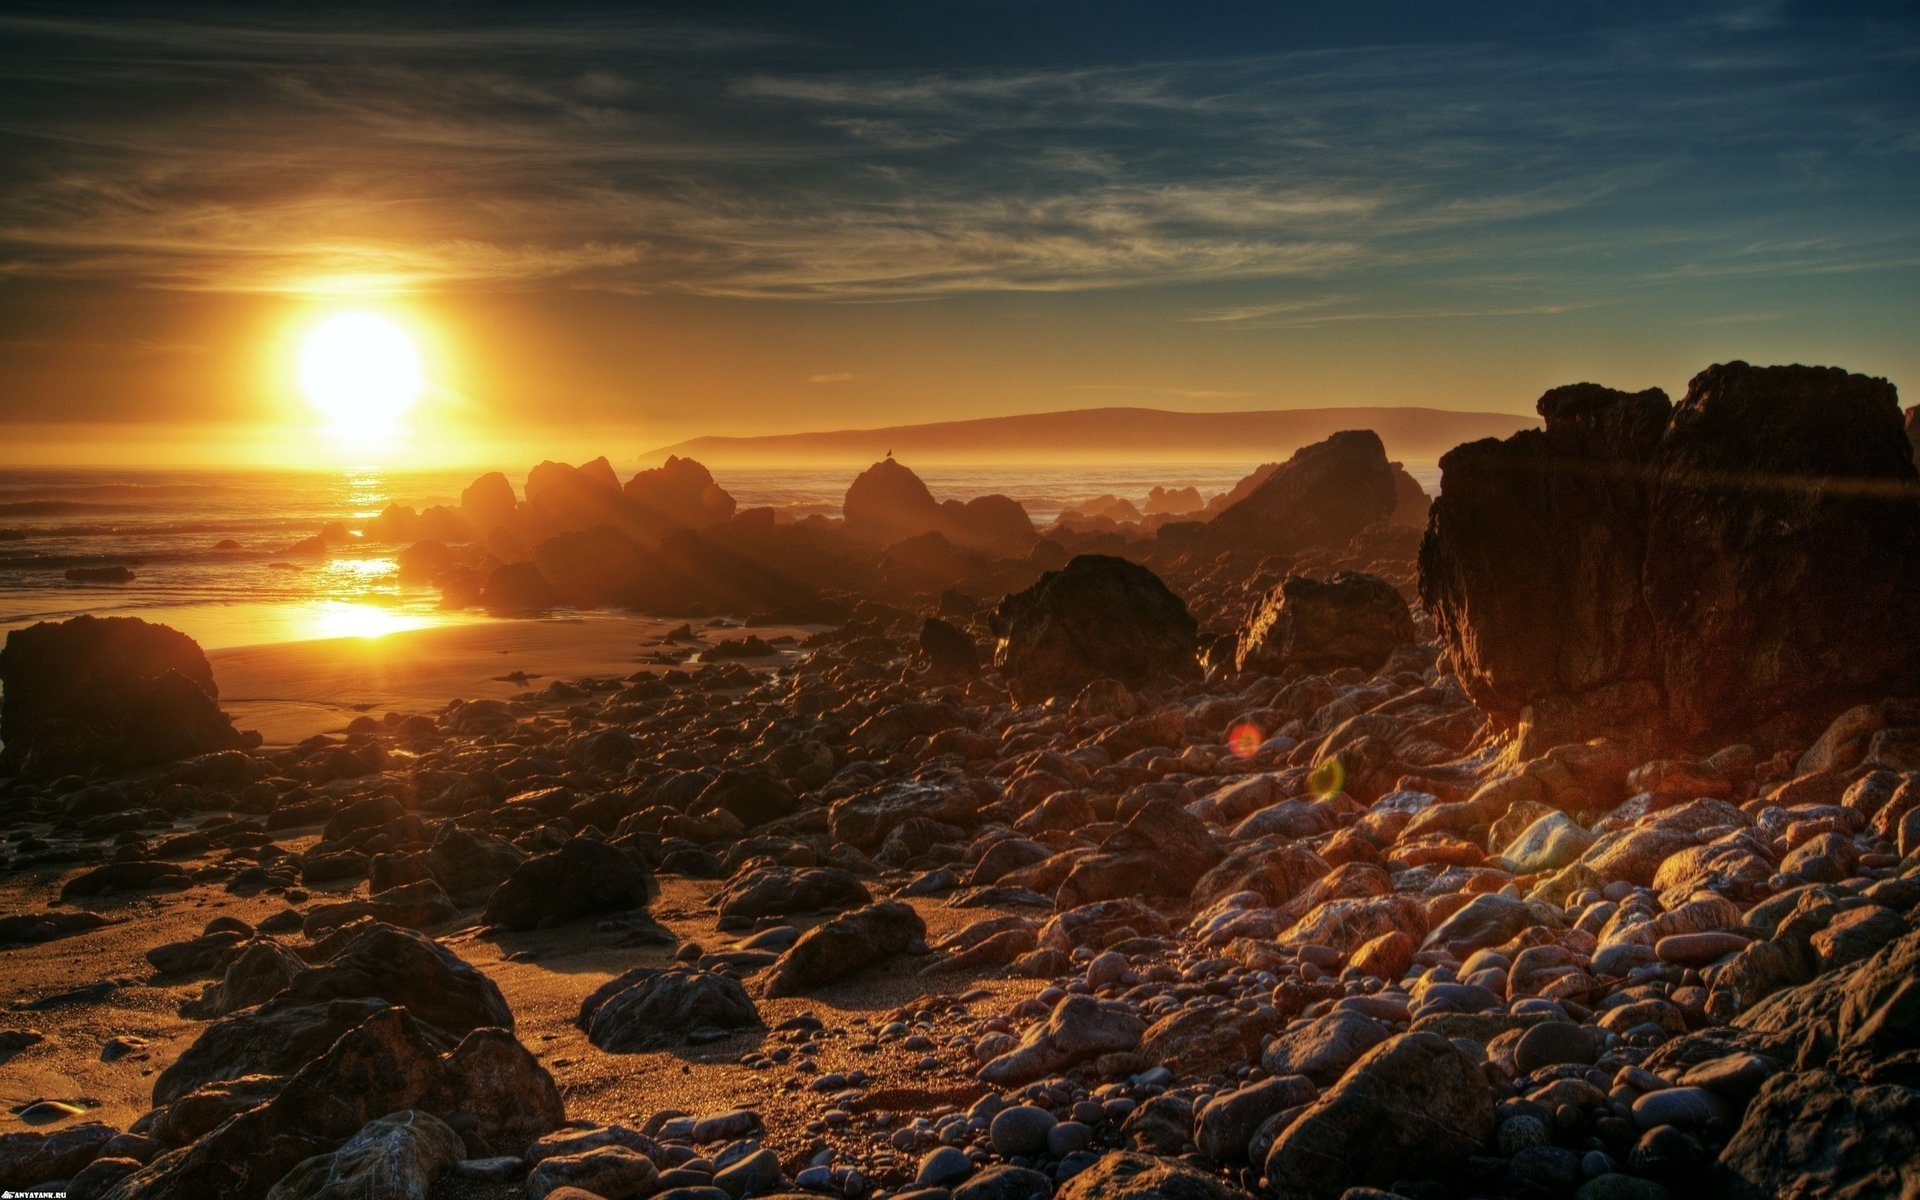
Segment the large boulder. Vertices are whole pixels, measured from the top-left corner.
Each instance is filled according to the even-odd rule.
[[[527,507],[543,534],[588,529],[600,524],[618,523],[627,510],[620,482],[604,456],[575,467],[555,461],[542,461],[529,472],[525,487]]]
[[[1920,586],[1920,484],[1891,383],[1829,368],[1755,367],[1736,362],[1702,371],[1676,408],[1656,389],[1631,395],[1587,383],[1552,390],[1538,402],[1545,428],[1459,446],[1442,459],[1443,483],[1421,551],[1421,589],[1457,674],[1474,702],[1503,726],[1520,730],[1524,751],[1611,734],[1698,745],[1805,741],[1850,704],[1898,692],[1920,664],[1920,628],[1886,617]]]
[[[1855,1198],[1913,1196],[1920,1180],[1920,1091],[1896,1084],[1865,1084],[1822,1070],[1777,1075],[1763,1083],[1718,1161],[1732,1182],[1730,1192],[1741,1200],[1813,1200],[1817,1197]]]
[[[1370,430],[1343,431],[1301,449],[1203,525],[1184,523],[1162,527],[1161,540],[1198,552],[1240,551],[1255,555],[1294,554],[1312,548],[1339,549],[1362,529],[1388,519],[1396,508],[1396,482],[1379,436]]]
[[[1033,702],[1058,694],[1076,694],[1089,683],[1104,676],[1138,688],[1163,675],[1190,675],[1196,673],[1195,647],[1197,624],[1185,605],[1151,570],[1125,559],[1103,555],[1079,555],[1062,570],[1046,572],[1030,589],[1005,597],[991,615],[990,626],[996,638],[995,661],[1017,698]]]
[[[1418,636],[1406,602],[1389,582],[1374,575],[1343,570],[1329,580],[1294,574],[1275,587],[1258,603],[1239,635],[1235,661],[1238,669],[1278,673],[1294,665],[1314,672],[1353,666],[1372,671],[1384,665],[1397,647],[1416,641]]]
[[[886,546],[928,532],[943,531],[947,523],[944,511],[918,476],[908,468],[889,457],[873,464],[854,479],[843,499],[843,511],[847,532],[857,538]]]
[[[574,837],[552,852],[535,856],[520,864],[490,897],[482,919],[517,932],[547,927],[588,916],[644,908],[650,900],[654,889],[651,874],[635,857],[607,843],[584,837]]]
[[[1438,1034],[1418,1032],[1399,1035],[1373,1049],[1275,1140],[1265,1162],[1269,1192],[1280,1200],[1330,1200],[1355,1186],[1389,1187],[1399,1180],[1444,1177],[1485,1147],[1494,1133],[1495,1115],[1490,1089],[1475,1060]]]
[[[700,529],[730,520],[736,511],[735,498],[717,485],[707,467],[692,459],[669,456],[661,467],[639,472],[624,484],[624,493],[633,504],[636,519],[646,526],[664,532],[674,529]]]
[[[206,1195],[258,1200],[298,1165],[315,1156],[332,1154],[378,1117],[412,1108],[469,1131],[496,1154],[519,1154],[536,1137],[560,1125],[564,1115],[554,1080],[505,1029],[478,1029],[443,1056],[438,1038],[401,1007],[384,1006],[357,1022],[307,1060],[270,1098],[226,1119],[191,1144],[158,1156],[113,1188],[111,1200],[188,1200]]]
[[[360,1200],[372,1197],[391,1197],[395,1200],[425,1200],[437,1179],[466,1156],[460,1135],[433,1114],[410,1109],[389,1114],[370,1122],[333,1153],[314,1156],[298,1164],[269,1191],[267,1200]]]
[[[857,476],[844,496],[843,509],[846,531],[856,539],[890,547],[931,534],[940,535],[932,544],[907,548],[907,557],[919,559],[925,569],[930,551],[947,546],[1006,554],[1025,553],[1038,538],[1030,519],[1019,502],[998,493],[965,501],[936,501],[922,480],[911,470],[890,457],[877,462]]]
[[[478,1028],[512,1029],[515,1020],[501,993],[489,978],[431,939],[409,931],[378,924],[358,935],[330,960],[293,975],[284,988],[266,1002],[215,1021],[156,1077],[153,1094],[156,1104],[165,1104],[205,1084],[247,1076],[289,1074],[374,1013],[395,1005],[406,1005],[425,1036],[447,1047]]]
[[[207,659],[193,639],[171,628],[128,617],[101,618],[87,615],[56,623],[44,622],[8,634],[0,659],[0,774],[53,774],[100,769],[129,769],[171,762],[210,752],[257,747],[259,735],[239,733],[217,704],[218,691]]]
[[[484,536],[506,524],[513,519],[518,502],[514,489],[503,473],[491,472],[478,477],[461,494],[460,511],[477,532]]]

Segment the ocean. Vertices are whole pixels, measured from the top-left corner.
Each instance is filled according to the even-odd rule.
[[[337,520],[353,531],[392,502],[416,507],[453,503],[478,471],[418,471],[365,467],[332,472],[0,470],[0,635],[13,628],[82,614],[139,616],[180,628],[207,649],[332,637],[364,636],[485,617],[438,610],[438,590],[401,583],[393,556],[399,545],[368,543],[337,550],[325,560],[287,558],[285,548]],[[1141,503],[1152,486],[1197,487],[1204,497],[1227,491],[1257,464],[1119,464],[1045,468],[949,467],[918,471],[937,499],[966,499],[995,492],[1013,496],[1041,527],[1077,503],[1108,493]],[[836,515],[856,467],[719,470],[715,478],[743,507],[772,506],[796,514]],[[68,568],[126,564],[136,576],[129,584],[68,581]],[[1407,467],[1431,493],[1437,489],[1437,467],[1410,463]],[[525,473],[507,473],[518,490]]]

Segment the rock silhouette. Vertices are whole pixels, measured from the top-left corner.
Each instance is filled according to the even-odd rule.
[[[13,631],[0,651],[0,772],[43,774],[103,768],[122,769],[170,762],[200,754],[255,746],[259,738],[238,732],[217,704],[218,690],[206,657],[192,639],[167,626],[124,617],[101,618],[88,615]]]
[[[1920,657],[1920,629],[1886,616],[1920,585],[1920,489],[1891,384],[1831,368],[1754,367],[1736,361],[1700,373],[1677,408],[1658,390],[1629,394],[1587,384],[1554,389],[1538,402],[1546,428],[1460,447],[1442,459],[1443,484],[1421,552],[1421,588],[1459,677],[1477,704],[1539,748],[1601,734],[1636,733],[1691,744],[1736,737],[1761,742],[1817,728],[1846,705],[1908,686]]]

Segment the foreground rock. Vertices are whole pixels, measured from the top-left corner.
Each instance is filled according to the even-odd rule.
[[[9,633],[0,660],[0,775],[28,772],[40,775],[149,766],[213,752],[259,745],[259,736],[239,733],[217,705],[218,690],[206,658],[193,640],[173,629],[134,618],[81,616],[61,623],[41,623]]]
[[[1283,1199],[1333,1197],[1355,1184],[1386,1188],[1402,1178],[1421,1179],[1444,1175],[1489,1143],[1494,1129],[1494,1107],[1489,1088],[1475,1061],[1436,1034],[1408,1032],[1370,1051],[1333,1087],[1279,1136],[1264,1164],[1270,1193]]]
[[[1920,630],[1883,616],[1920,585],[1920,486],[1892,384],[1834,369],[1734,364],[1711,367],[1693,380],[1678,407],[1657,390],[1630,395],[1586,383],[1549,391],[1538,404],[1545,428],[1457,448],[1442,459],[1443,486],[1421,554],[1421,587],[1460,678],[1477,704],[1504,725],[1524,728],[1529,751],[1609,733],[1689,743],[1718,739],[1770,744],[1807,736],[1846,705],[1904,689],[1920,660]]]
[[[528,931],[594,915],[645,908],[652,895],[652,879],[645,866],[623,851],[592,838],[574,837],[553,852],[534,857],[520,864],[489,898],[483,919],[512,931]]]
[[[925,924],[911,906],[898,901],[885,901],[840,916],[808,931],[770,967],[764,993],[770,997],[798,995],[838,979],[924,943]]]
[[[392,1197],[396,1200],[424,1200],[439,1177],[465,1156],[461,1138],[442,1120],[426,1112],[407,1110],[387,1115],[367,1124],[336,1151],[305,1160],[294,1167],[268,1193],[269,1200],[347,1200],[359,1197]]]
[[[1391,585],[1377,576],[1342,571],[1330,580],[1293,575],[1267,594],[1240,633],[1235,658],[1238,669],[1280,673],[1291,665],[1319,672],[1348,666],[1373,671],[1385,664],[1397,647],[1414,642],[1418,636],[1405,601]]]
[[[1033,587],[1004,599],[991,616],[991,627],[997,639],[995,661],[1016,696],[1027,701],[1076,692],[1097,678],[1108,677],[1130,686],[1143,686],[1164,675],[1187,676],[1196,672],[1194,654],[1197,625],[1185,606],[1151,571],[1127,560],[1103,555],[1081,555],[1061,570],[1046,573]]]
[[[379,1116],[415,1108],[449,1121],[468,1120],[493,1149],[513,1152],[563,1119],[553,1079],[501,1031],[476,1032],[443,1060],[425,1030],[402,1009],[389,1007],[368,1017],[293,1075],[271,1099],[224,1122],[192,1144],[160,1155],[112,1188],[111,1200],[176,1200],[213,1195],[256,1200],[307,1159],[332,1154]],[[373,1136],[376,1144],[394,1145],[382,1132]]]

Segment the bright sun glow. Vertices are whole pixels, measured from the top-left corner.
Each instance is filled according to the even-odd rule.
[[[390,634],[428,627],[436,622],[431,617],[413,613],[399,612],[380,606],[330,600],[322,603],[313,615],[311,626],[313,636],[324,638],[355,638],[374,639]]]
[[[321,322],[304,338],[299,355],[299,381],[310,403],[328,419],[335,433],[355,439],[381,439],[393,433],[419,398],[425,384],[421,358],[410,335],[395,321],[369,311],[337,313]]]

